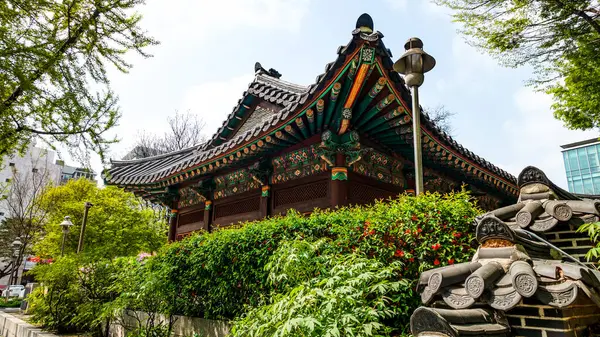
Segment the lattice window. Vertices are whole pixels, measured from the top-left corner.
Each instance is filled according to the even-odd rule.
[[[194,211],[189,213],[183,214],[180,215],[178,221],[178,227],[192,223],[203,221],[204,211],[205,210],[197,210],[199,211]]]
[[[215,206],[215,218],[219,218],[223,217],[237,214],[241,214],[260,210],[260,197],[254,197],[239,201]]]
[[[274,194],[274,207],[290,204],[327,197],[328,183],[327,179],[322,181],[316,182],[308,184],[300,185],[277,191]]]
[[[350,181],[348,191],[348,199],[351,204],[366,204],[374,202],[377,199],[386,199],[395,193],[373,187],[369,185],[363,184],[358,183]]]

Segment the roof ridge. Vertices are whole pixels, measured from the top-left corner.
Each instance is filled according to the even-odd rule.
[[[275,78],[271,76],[264,74],[257,73],[255,77],[255,79],[260,80],[262,80],[266,82],[271,82],[267,84],[270,84],[283,85],[288,87],[292,89],[288,91],[298,91],[297,93],[299,94],[304,92],[308,90],[309,86],[306,86],[298,84],[288,81],[280,79]]]
[[[206,142],[198,144],[188,147],[172,152],[164,153],[157,155],[134,159],[128,160],[110,160],[111,164],[122,164],[137,163],[141,163],[146,161],[164,158],[170,157],[179,154],[183,153],[187,151],[191,151],[198,147],[200,147],[206,144]]]

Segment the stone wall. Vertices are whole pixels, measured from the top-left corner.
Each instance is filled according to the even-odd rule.
[[[34,326],[16,317],[4,312],[0,312],[0,329],[2,337],[57,337],[56,335],[46,332],[41,329]]]
[[[227,322],[221,321],[209,320],[200,318],[183,316],[174,316],[173,336],[178,337],[192,337],[196,332],[201,337],[223,337],[228,335],[230,330],[230,326]],[[148,315],[140,312],[128,312],[123,319],[122,324],[114,324],[109,328],[109,337],[125,337],[127,331],[135,329],[138,325],[138,319],[142,321],[142,325],[147,321]],[[167,322],[167,317],[159,314],[157,321]],[[6,337],[16,337],[14,336],[3,336]]]
[[[573,257],[584,263],[588,262],[585,257],[586,253],[595,246],[590,240],[589,236],[585,233],[577,233],[576,231],[580,224],[562,224],[548,232],[544,233],[547,240]]]
[[[525,299],[515,308],[505,313],[511,327],[511,331],[514,336],[541,337],[577,337],[590,336],[589,326],[597,322],[600,317],[600,310],[597,305],[584,295],[580,295],[574,303],[564,308],[557,308],[545,305],[541,305],[537,300]]]

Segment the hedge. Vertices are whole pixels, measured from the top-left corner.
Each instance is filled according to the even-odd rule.
[[[401,195],[394,199],[368,206],[342,208],[334,211],[318,210],[307,216],[291,211],[285,217],[275,217],[209,233],[201,233],[165,246],[153,256],[114,261],[119,275],[109,277],[115,282],[109,291],[120,296],[104,307],[107,317],[122,309],[151,310],[172,315],[179,315],[234,321],[234,335],[253,336],[335,335],[339,324],[355,330],[348,333],[360,336],[397,334],[405,330],[412,310],[418,305],[418,296],[413,290],[420,271],[436,266],[464,262],[473,252],[471,247],[473,219],[480,211],[465,191],[444,196],[429,193],[416,197]],[[343,293],[345,304],[336,307],[338,295]],[[290,318],[280,312],[299,316]],[[300,307],[294,306],[303,301],[308,301]],[[351,318],[354,323],[341,324]]]
[[[291,211],[287,216],[248,223],[238,228],[228,229],[193,236],[183,241],[169,245],[150,261],[146,268],[161,271],[165,283],[175,287],[171,288],[176,314],[214,319],[232,319],[244,313],[247,305],[254,307],[268,302],[270,294],[278,286],[268,282],[269,273],[265,268],[271,257],[281,244],[290,240],[315,240],[326,237],[330,242],[327,246],[327,253],[338,254],[356,253],[386,264],[396,261],[403,263],[403,269],[397,277],[414,281],[422,270],[435,266],[464,261],[472,253],[470,245],[472,231],[470,227],[474,218],[481,211],[471,202],[468,193],[462,192],[444,196],[429,193],[418,197],[402,195],[395,199],[376,203],[370,206],[343,208],[335,211],[317,210],[308,217]]]

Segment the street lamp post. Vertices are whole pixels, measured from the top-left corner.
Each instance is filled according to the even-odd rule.
[[[84,207],[84,213],[82,225],[78,244],[77,251],[78,254],[82,251],[83,247],[83,243],[85,231],[88,215],[89,207],[90,209],[93,205],[93,204],[89,202],[85,202]]]
[[[420,120],[420,111],[418,89],[424,82],[424,74],[432,69],[436,63],[434,58],[422,50],[423,44],[419,38],[410,38],[405,45],[405,53],[394,64],[394,70],[403,75],[406,83],[412,90],[412,109],[413,131],[414,155],[416,195],[423,193],[423,178],[422,155]]]
[[[61,256],[64,256],[64,250],[66,238],[67,235],[71,226],[73,226],[73,224],[70,220],[70,216],[65,216],[63,221],[60,225],[62,229],[63,235],[61,249]]]
[[[12,242],[13,254],[13,261],[11,271],[8,279],[6,288],[5,293],[6,301],[10,300],[9,299],[10,293],[10,286],[12,285],[13,279],[13,275],[15,272],[15,270],[18,270],[16,265],[18,257],[22,244],[18,237]]]

